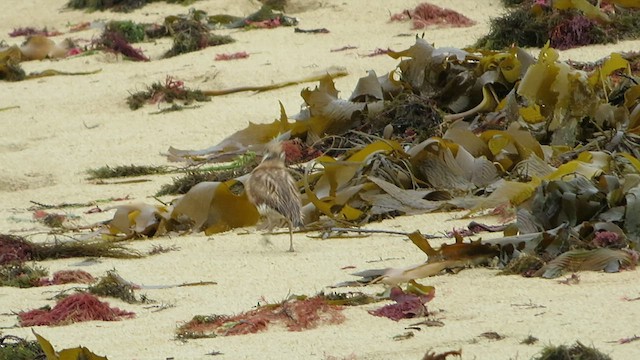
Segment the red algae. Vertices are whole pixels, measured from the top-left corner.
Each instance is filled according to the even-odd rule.
[[[475,25],[476,22],[461,14],[453,10],[440,7],[426,2],[418,5],[412,10],[406,10],[401,13],[392,15],[390,21],[404,21],[411,19],[413,23],[413,29],[422,29],[433,25],[441,27],[467,27]]]
[[[338,324],[343,322],[345,318],[341,311],[343,307],[329,304],[321,295],[309,298],[304,298],[285,301],[279,304],[269,304],[247,312],[232,316],[217,315],[213,316],[197,316],[179,328],[178,333],[179,337],[188,338],[240,335],[255,333],[266,330],[270,324],[284,324],[289,331],[300,331],[315,328],[322,324]]]
[[[96,320],[105,321],[116,321],[125,318],[131,318],[135,316],[135,313],[122,310],[118,308],[111,308],[107,302],[101,302],[96,296],[86,293],[78,293],[69,296],[61,300],[51,309],[36,309],[18,313],[19,323],[22,327],[33,326],[56,326],[72,324],[72,323]]]

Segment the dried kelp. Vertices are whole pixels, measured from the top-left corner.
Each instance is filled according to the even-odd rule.
[[[504,51],[474,52],[470,49],[435,48],[419,37],[413,46],[403,51],[389,51],[390,57],[401,59],[397,71],[378,77],[373,71],[361,78],[349,99],[341,99],[331,77],[323,77],[316,88],[301,91],[305,106],[299,114],[289,117],[282,106],[279,119],[270,124],[251,125],[208,149],[189,151],[169,149],[170,159],[198,163],[227,161],[250,150],[259,153],[268,141],[312,145],[314,155],[297,178],[307,226],[355,226],[385,217],[450,209],[470,209],[469,215],[492,208],[517,216],[517,224],[505,238],[468,243],[458,236],[455,244],[442,246],[440,253],[421,243],[430,259],[427,263],[368,274],[366,282],[394,284],[478,264],[495,264],[526,275],[556,274],[577,269],[608,270],[633,266],[638,261],[632,250],[640,241],[640,227],[634,214],[640,205],[636,200],[640,178],[639,150],[640,95],[628,59],[616,53],[589,67],[577,67],[558,61],[558,52],[545,45],[536,59],[516,46]],[[122,210],[109,226],[112,234],[158,235],[169,231],[202,230],[209,234],[255,223],[257,214],[246,199],[242,184],[245,174],[233,179],[197,185],[167,209],[135,206]],[[578,250],[595,254],[594,260],[562,262],[561,253]],[[223,212],[222,204],[235,204]],[[519,266],[509,264],[513,261],[523,261]],[[139,213],[146,213],[138,225]]]
[[[32,330],[37,340],[37,343],[44,354],[39,356],[46,356],[46,360],[71,360],[75,359],[92,360],[107,360],[107,358],[95,354],[85,347],[81,347],[65,349],[56,352],[49,341]]]
[[[61,57],[65,57],[74,45],[69,41],[64,41],[59,44],[54,43],[52,40],[40,35],[30,37],[22,46],[14,45],[7,48],[0,47],[0,80],[15,81],[58,75],[85,75],[97,73],[101,70],[86,72],[64,72],[50,69],[39,72],[34,72],[27,75],[19,64],[23,61],[38,59]]]

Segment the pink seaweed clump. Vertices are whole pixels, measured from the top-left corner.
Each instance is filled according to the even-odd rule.
[[[111,308],[107,302],[101,302],[96,296],[86,293],[78,293],[69,296],[61,300],[51,309],[36,309],[18,313],[19,323],[22,327],[33,326],[55,326],[94,320],[109,321],[116,321],[125,318],[131,318],[135,316],[135,313],[122,310],[118,308]]]
[[[418,5],[412,10],[405,10],[404,12],[397,14],[391,16],[391,21],[403,21],[407,19],[412,19],[413,23],[413,29],[421,29],[432,25],[436,25],[441,27],[445,26],[456,27],[467,27],[475,25],[476,22],[461,14],[453,10],[444,8],[426,2]]]

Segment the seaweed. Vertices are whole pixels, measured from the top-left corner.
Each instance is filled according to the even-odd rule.
[[[272,324],[284,324],[289,331],[301,331],[314,328],[324,323],[335,324],[342,323],[345,318],[341,313],[342,307],[328,304],[322,295],[312,297],[300,296],[292,296],[288,299],[278,304],[268,304],[260,306],[256,309],[233,316],[219,315],[195,316],[188,322],[180,327],[176,332],[179,339],[188,339],[249,334],[264,331]]]
[[[187,16],[170,16],[165,18],[164,26],[166,27],[167,31],[173,38],[173,47],[163,55],[164,59],[182,54],[200,50],[210,46],[216,46],[231,43],[236,41],[229,36],[225,35],[218,35],[211,33],[208,23],[208,17],[204,11],[192,9]]]
[[[453,10],[440,7],[426,2],[418,4],[413,10],[406,10],[401,13],[395,14],[391,16],[391,21],[403,21],[411,19],[413,24],[412,30],[421,29],[435,25],[441,27],[445,26],[456,27],[468,27],[474,25],[476,22]]]
[[[178,178],[174,178],[172,183],[163,185],[156,195],[157,196],[176,194],[186,194],[191,188],[199,183],[207,181],[224,182],[238,177],[251,172],[254,167],[258,165],[258,161],[254,153],[248,153],[225,165],[186,170],[186,174]]]
[[[143,41],[145,39],[147,26],[143,24],[137,24],[132,21],[128,20],[124,21],[119,21],[113,20],[106,23],[105,31],[114,32],[120,33],[126,41],[130,43],[135,43]]]
[[[27,36],[39,35],[48,37],[62,35],[62,33],[56,30],[49,30],[45,27],[41,29],[37,29],[33,27],[20,27],[16,28],[11,32],[9,34],[10,37]]]
[[[149,58],[144,55],[141,49],[136,49],[131,46],[124,33],[106,27],[100,38],[95,41],[94,46],[114,53],[119,53],[132,60],[137,61],[149,61]]]
[[[13,335],[2,335],[0,338],[0,360],[30,360],[43,359],[45,358],[45,354],[42,348],[38,342],[34,340],[29,340]]]
[[[19,236],[0,234],[0,265],[30,261],[40,261],[48,259],[55,259],[75,257],[102,257],[125,258],[138,258],[142,256],[134,251],[129,250],[119,245],[104,241],[96,241],[84,242],[76,241],[48,243],[34,243]]]
[[[0,286],[5,286],[23,288],[27,288],[39,286],[41,278],[47,276],[47,270],[38,266],[31,266],[19,263],[12,264],[7,264],[0,266]]]
[[[86,293],[78,293],[68,296],[61,300],[52,308],[44,308],[27,311],[18,312],[19,325],[23,327],[38,326],[59,326],[68,325],[73,323],[96,320],[103,321],[116,321],[125,318],[133,318],[135,313],[115,308],[110,307],[108,303],[101,301],[93,295]]]
[[[545,15],[537,16],[533,15],[530,9],[531,3],[527,1],[518,7],[512,8],[503,16],[491,19],[490,24],[490,30],[488,34],[481,37],[474,45],[474,47],[486,49],[503,49],[514,45],[524,47],[543,47],[548,40],[548,35],[550,27],[549,23],[551,20],[549,16]]]
[[[198,0],[68,0],[67,7],[74,9],[84,9],[88,11],[103,11],[109,9],[116,12],[129,12],[143,7],[148,3],[156,1],[164,1],[168,3],[178,3],[186,6],[193,3]]]
[[[525,47],[542,47],[548,40],[553,48],[566,49],[585,45],[610,43],[622,40],[637,39],[640,35],[640,11],[636,9],[621,9],[609,14],[595,7],[589,12],[583,12],[573,5],[564,8],[558,8],[554,5],[548,5],[544,2],[523,1],[517,6],[510,7],[508,12],[503,16],[492,19],[490,32],[478,40],[474,46],[479,48],[490,49],[503,49],[514,45]]]
[[[534,360],[611,360],[611,357],[601,352],[595,348],[583,345],[579,340],[573,346],[561,345],[557,346],[551,345],[545,346],[538,356],[533,357]]]
[[[259,10],[244,18],[233,17],[216,15],[217,16],[210,17],[210,21],[213,23],[219,19],[226,20],[235,19],[235,21],[230,22],[225,25],[227,28],[268,29],[284,26],[294,26],[298,24],[298,20],[295,18],[287,16],[279,12],[274,12],[272,7],[266,4],[264,4]]]
[[[182,101],[186,106],[196,101],[200,102],[211,101],[209,97],[199,90],[192,90],[186,87],[183,81],[177,80],[171,76],[167,76],[164,82],[156,82],[149,86],[146,91],[140,91],[130,94],[127,99],[127,103],[131,110],[136,110],[147,104],[155,104],[162,102],[172,103],[178,100]]]
[[[134,290],[140,287],[125,280],[114,270],[111,270],[103,277],[94,285],[88,287],[87,291],[92,294],[100,296],[105,296],[117,298],[129,303],[134,303],[141,302],[136,298]]]
[[[215,59],[215,61],[223,61],[240,59],[244,59],[249,57],[248,53],[244,51],[239,52],[231,53],[216,54]]]
[[[126,177],[133,177],[149,175],[164,174],[169,172],[166,166],[153,166],[135,165],[131,165],[109,166],[108,165],[101,167],[87,170],[89,180],[100,179],[104,179]]]
[[[430,98],[410,93],[401,93],[386,104],[383,110],[377,113],[368,113],[365,124],[361,130],[373,134],[382,136],[385,128],[390,125],[392,128],[393,138],[405,143],[414,143],[423,141],[433,136],[441,136],[443,119],[435,100]]]

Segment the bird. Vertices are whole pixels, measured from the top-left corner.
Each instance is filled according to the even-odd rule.
[[[289,252],[294,252],[293,241],[293,229],[303,225],[302,207],[300,193],[296,184],[285,164],[285,154],[280,143],[272,142],[267,144],[265,153],[261,162],[251,173],[245,185],[245,191],[249,200],[257,209],[261,216],[266,222],[266,228],[270,232],[284,220],[289,228],[290,242]]]

